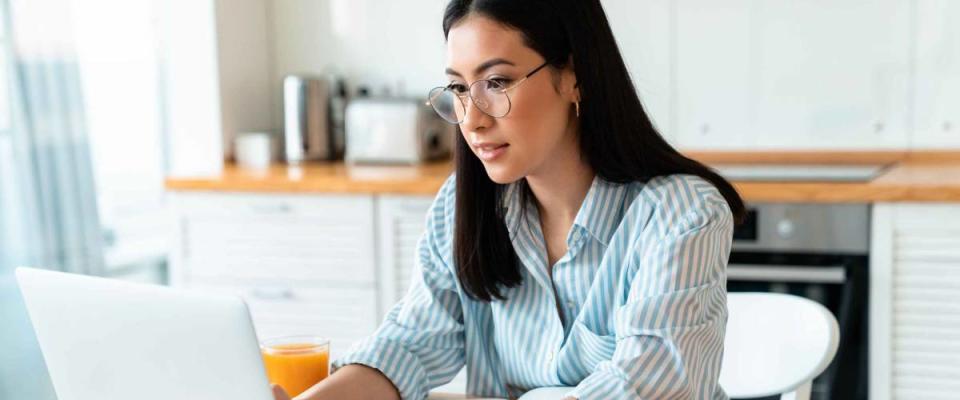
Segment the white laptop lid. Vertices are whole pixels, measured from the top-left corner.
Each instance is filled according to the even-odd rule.
[[[220,399],[243,400],[273,400],[254,330],[245,304],[237,297],[204,294],[164,287],[34,269],[18,268],[15,273],[59,400],[203,400]]]

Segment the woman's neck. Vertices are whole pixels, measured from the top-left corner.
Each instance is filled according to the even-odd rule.
[[[539,168],[537,173],[526,175],[527,182],[535,198],[542,222],[548,220],[562,224],[572,224],[593,181],[595,173],[588,163],[582,159],[577,145],[565,146],[564,154],[555,154],[551,161]]]

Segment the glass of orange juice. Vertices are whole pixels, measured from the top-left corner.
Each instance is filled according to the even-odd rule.
[[[289,336],[262,341],[260,345],[262,356],[264,360],[269,381],[280,386],[292,397],[297,396],[328,376],[329,366],[329,340],[311,336]]]

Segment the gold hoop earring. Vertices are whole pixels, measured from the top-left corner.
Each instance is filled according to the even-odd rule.
[[[577,101],[575,103],[575,108],[576,116],[579,117],[580,115],[580,103],[581,102]]]

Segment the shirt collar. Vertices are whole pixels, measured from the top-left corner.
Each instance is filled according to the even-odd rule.
[[[626,185],[607,181],[596,175],[576,215],[573,225],[582,229],[606,246],[619,225],[626,193]],[[506,208],[505,221],[511,233],[518,224],[523,222],[519,220],[521,208],[519,192],[520,186],[519,182],[514,182],[508,187],[504,196],[504,204]],[[528,213],[536,211],[535,206],[527,203]]]
[[[582,203],[573,225],[583,228],[592,236],[606,246],[619,225],[626,192],[626,185],[607,181],[596,175]]]

